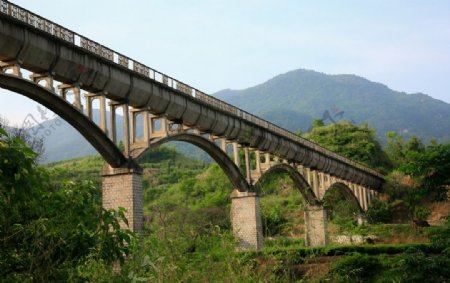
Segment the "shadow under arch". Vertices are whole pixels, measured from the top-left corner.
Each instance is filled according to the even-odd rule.
[[[346,199],[351,201],[355,203],[358,209],[359,214],[360,213],[364,213],[364,211],[360,205],[360,203],[357,198],[353,192],[348,186],[343,183],[339,182],[335,182],[337,183],[334,183],[328,188],[326,190],[323,198],[325,199],[326,195],[332,190],[334,189],[338,189],[343,195]]]
[[[278,164],[273,166],[263,174],[255,185],[255,187],[260,187],[263,180],[268,176],[273,173],[280,172],[288,173],[289,177],[293,180],[295,186],[300,192],[309,205],[321,205],[321,202],[317,198],[314,193],[309,184],[304,178],[296,169],[289,165],[284,163],[282,164]]]
[[[233,184],[234,188],[240,191],[249,191],[250,187],[248,183],[238,167],[236,165],[222,149],[221,149],[214,143],[199,135],[184,132],[178,133],[169,135],[169,136],[152,141],[150,146],[135,157],[135,160],[138,160],[146,151],[150,149],[171,141],[181,141],[189,143],[198,147],[203,150],[211,156],[218,164],[222,169],[227,176],[231,183]]]
[[[25,96],[35,101],[49,109],[60,116],[78,131],[100,154],[109,165],[116,168],[128,165],[128,161],[121,151],[96,124],[81,112],[59,96],[40,85],[28,80],[12,75],[0,73],[0,87]]]

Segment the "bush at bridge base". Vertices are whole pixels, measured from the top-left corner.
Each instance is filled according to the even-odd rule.
[[[80,183],[66,182],[59,186],[50,186],[49,177],[44,170],[36,166],[36,154],[29,149],[20,139],[10,138],[4,130],[0,128],[0,282],[26,282],[77,281],[83,280],[83,274],[79,272],[80,268],[93,260],[103,262],[109,270],[112,263],[118,261],[122,262],[129,249],[126,244],[130,242],[132,234],[126,230],[121,230],[119,226],[119,220],[126,220],[123,211],[105,210],[100,206],[97,190],[90,181]]]

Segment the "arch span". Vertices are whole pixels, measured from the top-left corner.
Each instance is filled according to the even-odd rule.
[[[12,75],[0,73],[0,87],[23,95],[33,100],[46,107],[61,117],[77,130],[100,154],[109,165],[116,168],[124,166],[128,164],[128,160],[119,149],[107,136],[99,127],[86,116],[62,98],[40,85],[22,78]]]
[[[324,198],[325,198],[326,193],[335,188],[339,190],[344,196],[346,199],[356,203],[357,206],[360,213],[364,213],[364,211],[359,202],[356,196],[353,192],[348,186],[343,183],[339,182],[335,182],[337,183],[333,183],[325,192]]]
[[[183,132],[170,135],[169,136],[152,141],[150,147],[140,153],[135,159],[137,159],[145,153],[149,149],[171,141],[181,141],[189,143],[194,145],[200,148],[209,154],[218,164],[222,169],[229,179],[235,188],[241,191],[249,191],[250,187],[248,183],[238,167],[236,165],[228,156],[228,155],[214,143],[199,135],[188,133]]]
[[[320,202],[315,195],[308,182],[304,178],[296,169],[289,165],[284,163],[282,164],[278,164],[273,166],[268,170],[264,173],[255,185],[257,187],[261,186],[262,181],[269,175],[273,173],[280,172],[287,173],[294,183],[296,188],[300,191],[307,203],[311,205],[320,205]]]

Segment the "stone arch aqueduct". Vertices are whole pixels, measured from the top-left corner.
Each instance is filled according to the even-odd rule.
[[[27,96],[48,108],[63,118],[81,133],[97,150],[107,163],[101,173],[103,177],[103,205],[107,208],[126,207],[130,228],[134,231],[141,231],[143,224],[143,195],[141,177],[142,170],[134,161],[148,149],[168,141],[178,140],[191,143],[206,151],[222,168],[235,188],[231,195],[231,220],[233,228],[242,248],[257,249],[262,247],[262,233],[258,195],[254,189],[261,177],[276,171],[287,172],[308,203],[305,213],[306,241],[309,246],[326,245],[326,212],[322,206],[323,195],[331,187],[337,187],[356,200],[363,214],[383,182],[383,176],[371,169],[348,159],[242,110],[206,94],[165,74],[159,72],[128,57],[7,1],[0,1],[0,87]],[[124,145],[124,152],[117,148],[116,113],[119,108],[123,112],[124,134],[122,138]],[[98,103],[100,107],[100,121],[97,125],[92,118],[92,103]],[[240,164],[239,151],[245,151],[245,164]],[[107,108],[109,108],[110,122],[107,126]],[[250,165],[253,157],[256,167]]]

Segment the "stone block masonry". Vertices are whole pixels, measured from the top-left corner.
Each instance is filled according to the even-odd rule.
[[[103,207],[106,209],[112,208],[117,209],[120,207],[126,208],[126,212],[125,214],[128,220],[128,227],[125,223],[121,223],[122,228],[128,228],[135,232],[141,233],[143,226],[143,197],[142,174],[141,170],[125,168],[113,168],[108,166],[102,170],[101,175],[103,176],[102,191],[102,197]]]
[[[326,246],[328,242],[327,229],[327,215],[326,210],[319,206],[307,206],[304,211],[305,219],[305,240],[307,246]]]
[[[259,198],[255,192],[239,192],[238,190],[234,190],[231,195],[231,199],[232,201],[230,215],[231,222],[235,236],[239,239],[239,249],[261,249],[263,245],[263,239],[262,226],[260,212]]]

